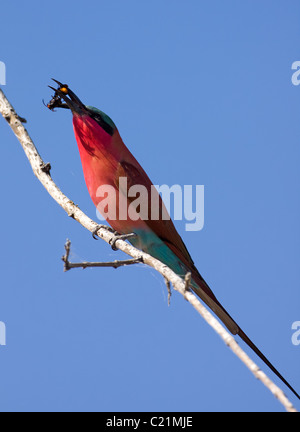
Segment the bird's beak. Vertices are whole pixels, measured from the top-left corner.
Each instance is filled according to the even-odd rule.
[[[85,105],[81,102],[79,98],[75,95],[73,91],[69,89],[68,85],[60,83],[60,82],[54,79],[51,79],[59,85],[58,89],[56,89],[50,86],[48,87],[55,91],[55,95],[53,99],[52,98],[53,104],[53,108],[56,107],[67,107],[60,100],[60,98],[64,100],[68,108],[73,112],[82,113],[82,111],[86,109]],[[48,105],[48,108],[52,109],[51,105],[51,101]]]

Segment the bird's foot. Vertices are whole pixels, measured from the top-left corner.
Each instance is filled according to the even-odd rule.
[[[114,237],[110,240],[110,244],[112,248],[115,251],[119,249],[116,246],[116,242],[119,240],[126,240],[128,239],[136,236],[136,234],[134,233],[127,234],[121,235],[117,232],[114,232]]]
[[[92,237],[96,240],[98,240],[97,236],[98,237],[99,237],[98,234],[99,229],[102,228],[107,230],[111,232],[115,232],[108,226],[103,224],[98,224],[100,225],[97,225],[95,229],[92,232]]]

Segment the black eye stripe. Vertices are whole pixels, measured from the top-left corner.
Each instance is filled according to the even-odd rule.
[[[108,134],[112,136],[114,132],[114,129],[103,119],[101,115],[92,111],[88,109],[88,112],[91,118],[93,118]]]

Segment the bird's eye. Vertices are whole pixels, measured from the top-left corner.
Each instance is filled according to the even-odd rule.
[[[60,91],[65,94],[68,94],[68,86],[64,86],[60,88]]]

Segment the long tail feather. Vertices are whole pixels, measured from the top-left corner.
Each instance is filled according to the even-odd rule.
[[[279,372],[250,339],[232,318],[219,302],[214,295],[204,280],[198,272],[196,274],[193,270],[193,279],[197,284],[197,286],[193,285],[191,287],[194,292],[206,303],[225,325],[228,329],[233,335],[239,335],[240,337],[275,374],[294,394],[300,401],[300,396],[288,382]]]
[[[294,394],[300,401],[300,396],[295,390],[288,382],[279,372],[272,364],[256,346],[250,339],[242,330],[243,329],[239,328],[238,333],[238,334],[241,338],[258,356],[274,373]]]

